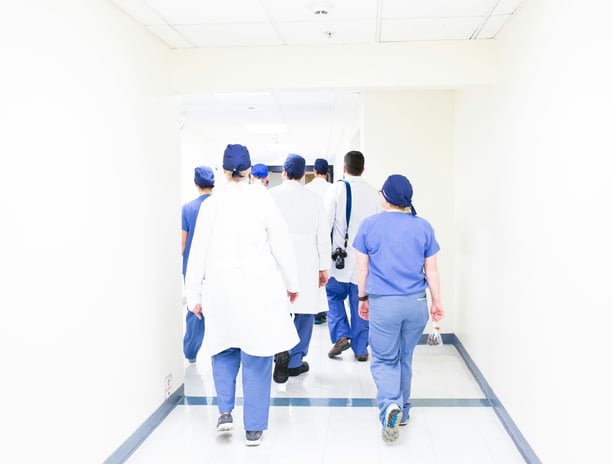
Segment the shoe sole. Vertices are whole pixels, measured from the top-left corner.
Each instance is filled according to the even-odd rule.
[[[246,446],[259,446],[262,440],[263,436],[262,434],[258,439],[254,440],[248,440],[248,438],[245,442]]]
[[[308,363],[304,362],[301,367],[295,368],[289,368],[288,371],[288,375],[292,377],[298,376],[309,371],[309,367]]]
[[[277,383],[287,383],[289,375],[288,372],[289,368],[288,367],[290,360],[290,356],[288,352],[284,352],[277,355],[277,360],[276,358],[275,365],[273,375],[273,380]]]
[[[397,439],[399,435],[399,416],[401,413],[401,409],[396,405],[392,405],[387,408],[386,413],[385,424],[382,431],[382,437],[383,441],[387,442],[391,442]]]
[[[223,423],[225,424],[221,424],[216,427],[216,430],[221,432],[224,431],[229,431],[233,430],[233,423]]]

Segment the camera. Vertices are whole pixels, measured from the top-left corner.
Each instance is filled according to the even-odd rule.
[[[346,250],[339,247],[337,247],[333,253],[331,258],[335,261],[335,265],[336,269],[343,269],[345,266],[345,258],[347,257],[347,253]]]

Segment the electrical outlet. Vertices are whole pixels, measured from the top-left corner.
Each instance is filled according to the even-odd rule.
[[[172,392],[172,373],[169,373],[165,378],[164,383],[165,399],[169,398],[171,396]]]

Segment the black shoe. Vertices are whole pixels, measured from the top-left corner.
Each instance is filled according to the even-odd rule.
[[[290,355],[288,351],[284,351],[275,355],[275,365],[273,373],[273,380],[278,383],[283,383],[287,382],[288,378],[288,367],[290,359]]]
[[[368,353],[360,355],[355,355],[356,359],[360,362],[364,362],[368,360]]]
[[[309,371],[309,365],[305,360],[301,365],[295,368],[288,368],[288,375],[291,376],[297,376],[301,374]]]
[[[327,320],[327,316],[325,312],[321,312],[317,314],[316,313],[314,320],[314,324],[318,324],[317,325],[325,323]]]
[[[346,337],[342,337],[341,339],[337,341],[330,351],[328,352],[328,356],[331,358],[337,356],[350,347],[350,342],[348,338]]]

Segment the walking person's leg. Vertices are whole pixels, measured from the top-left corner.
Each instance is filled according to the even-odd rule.
[[[271,381],[273,357],[269,356],[265,357],[255,356],[242,352],[241,358],[242,362],[242,375],[244,402],[244,409],[243,418],[247,441],[246,445],[256,445],[260,443],[261,439],[261,433],[268,428],[269,411],[271,390]]]
[[[230,348],[219,353],[211,357],[212,369],[213,378],[217,395],[218,409],[220,414],[217,429],[221,431],[231,429],[233,425],[233,419],[231,415],[235,405],[236,378],[240,367],[241,351],[237,348]]]
[[[411,392],[412,370],[413,353],[425,329],[429,316],[426,297],[425,295],[409,296],[406,307],[406,317],[402,323],[401,332],[400,362],[401,366],[402,418],[400,423],[404,425],[409,418],[409,412],[411,407],[410,398]]]

